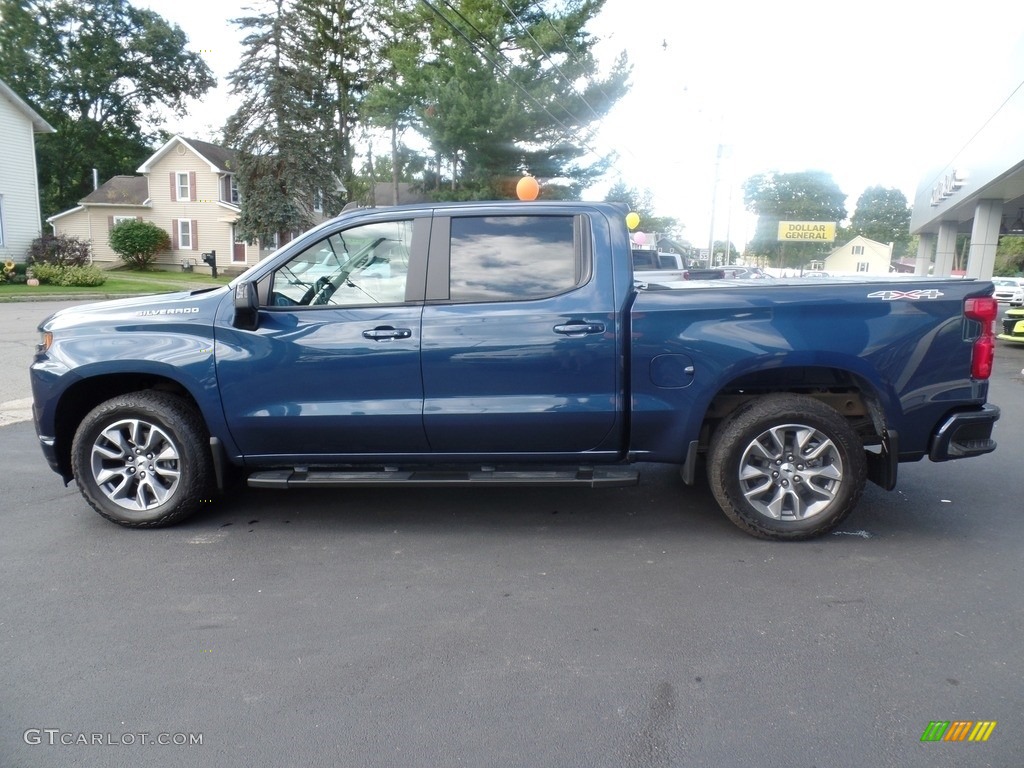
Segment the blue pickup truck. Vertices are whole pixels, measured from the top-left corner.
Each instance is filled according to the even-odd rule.
[[[635,280],[624,208],[609,203],[503,202],[352,210],[304,234],[224,287],[101,303],[60,311],[40,325],[42,339],[31,368],[36,428],[46,459],[102,516],[127,527],[155,527],[182,520],[234,476],[264,488],[412,485],[573,484],[593,486],[637,483],[637,462],[675,463],[688,485],[703,471],[724,514],[749,534],[770,539],[806,539],[832,530],[853,510],[868,480],[892,490],[899,462],[959,459],[991,452],[998,408],[986,403],[997,306],[990,281],[934,279],[866,282],[700,279],[671,287]]]

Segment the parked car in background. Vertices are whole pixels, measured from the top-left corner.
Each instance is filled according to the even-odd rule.
[[[1006,277],[996,277],[992,279],[995,286],[994,297],[1001,303],[1008,303],[1012,307],[1024,306],[1024,278]]]
[[[1001,321],[1002,325],[1002,333],[997,334],[997,338],[1003,341],[1015,343],[1024,344],[1024,308],[1011,308],[1006,312]]]
[[[819,271],[804,271],[801,276],[805,278],[826,278],[830,277],[829,272]]]

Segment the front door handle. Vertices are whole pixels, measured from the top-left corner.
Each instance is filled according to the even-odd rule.
[[[406,339],[411,337],[412,333],[411,329],[397,328],[387,326],[363,331],[362,336],[367,339],[378,341],[384,341],[398,339]]]
[[[601,323],[572,322],[565,324],[557,325],[553,328],[554,332],[564,335],[579,336],[604,333],[605,329],[605,325]]]

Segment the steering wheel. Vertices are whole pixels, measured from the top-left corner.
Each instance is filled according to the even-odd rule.
[[[310,303],[312,305],[322,305],[327,303],[336,290],[336,288],[329,278],[325,276],[318,279],[311,290],[314,294]]]

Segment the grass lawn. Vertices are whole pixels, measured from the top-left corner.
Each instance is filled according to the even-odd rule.
[[[144,272],[118,269],[105,272],[107,279],[103,285],[86,287],[42,285],[36,286],[0,284],[0,301],[20,299],[28,299],[35,296],[62,296],[73,298],[77,295],[102,295],[106,296],[129,295],[141,295],[204,288],[227,284],[231,278],[218,277],[215,281],[212,277],[183,272],[159,271]]]

